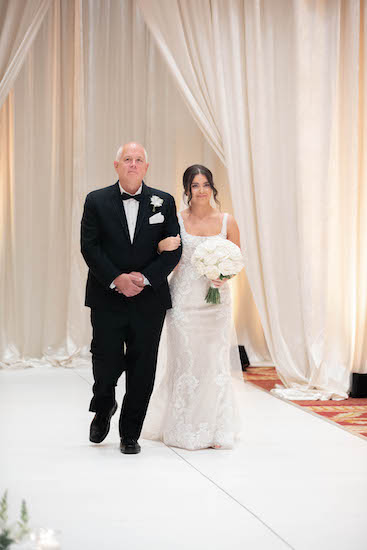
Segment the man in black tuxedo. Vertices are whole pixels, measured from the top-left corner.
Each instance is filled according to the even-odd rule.
[[[83,256],[89,268],[87,284],[85,305],[91,308],[91,317],[93,336],[91,347],[94,379],[93,396],[89,410],[96,413],[90,428],[90,440],[95,443],[101,443],[108,434],[112,415],[116,412],[115,387],[122,372],[126,370],[126,392],[122,404],[119,424],[121,453],[132,454],[140,452],[138,441],[153,388],[159,342],[166,311],[171,305],[167,277],[179,261],[181,254],[181,247],[173,251],[158,253],[158,242],[166,237],[180,235],[174,199],[168,193],[148,187],[143,182],[148,166],[145,149],[139,143],[128,143],[119,149],[114,166],[119,178],[117,184],[89,193],[86,198],[81,225],[81,248]]]

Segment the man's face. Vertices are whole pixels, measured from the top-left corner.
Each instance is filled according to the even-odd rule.
[[[140,185],[147,171],[149,164],[146,163],[144,150],[142,146],[132,143],[124,146],[120,160],[114,162],[115,169],[122,184],[125,183],[131,185]]]

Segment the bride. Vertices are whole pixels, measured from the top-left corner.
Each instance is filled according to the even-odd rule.
[[[232,448],[236,434],[239,428],[230,365],[232,314],[230,288],[226,279],[213,281],[214,286],[220,289],[221,303],[215,305],[206,303],[205,298],[209,285],[208,278],[198,275],[190,260],[197,245],[207,239],[216,238],[228,239],[240,246],[239,230],[235,219],[230,215],[221,213],[210,205],[211,197],[217,202],[217,193],[211,171],[202,165],[194,165],[187,168],[183,176],[184,192],[188,208],[178,214],[183,248],[182,257],[171,278],[170,285],[173,307],[167,311],[166,321],[167,339],[166,349],[160,351],[158,363],[156,385],[148,409],[142,433],[143,438],[161,440],[167,445],[192,450],[207,448]],[[166,238],[159,243],[159,252],[174,250],[179,246],[181,240],[179,236]],[[163,359],[164,351],[168,356]]]

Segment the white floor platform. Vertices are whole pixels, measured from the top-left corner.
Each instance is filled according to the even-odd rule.
[[[192,452],[169,448],[160,443],[141,440],[141,455],[126,456],[119,453],[118,414],[113,418],[110,434],[100,446],[89,444],[88,433],[92,414],[88,412],[91,389],[91,373],[85,369],[72,370],[46,367],[15,371],[0,371],[0,494],[8,488],[11,517],[16,520],[21,499],[26,498],[33,526],[43,526],[61,530],[62,550],[197,550],[201,549],[220,550],[366,550],[367,543],[367,442],[325,421],[274,397],[251,385],[246,385],[243,408],[245,430],[243,439],[234,451],[205,450]],[[120,404],[123,389],[119,387]]]

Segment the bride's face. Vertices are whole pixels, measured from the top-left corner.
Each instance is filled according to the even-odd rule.
[[[191,203],[203,204],[209,203],[212,194],[212,190],[208,181],[206,177],[202,174],[197,174],[194,178],[191,185],[191,192],[192,196]]]

